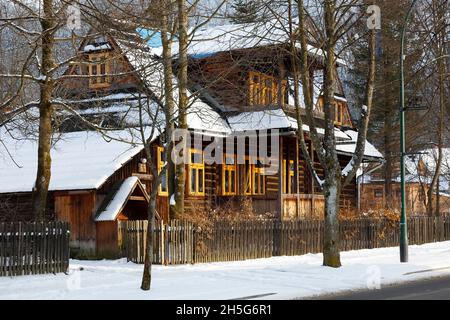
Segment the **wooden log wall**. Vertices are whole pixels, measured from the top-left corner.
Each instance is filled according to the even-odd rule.
[[[190,65],[190,73],[192,81],[198,84],[202,87],[208,89],[208,92],[219,104],[224,106],[229,111],[241,109],[242,107],[247,105],[247,85],[246,72],[239,67],[239,58],[233,57],[230,53],[224,52],[205,59],[191,60]]]

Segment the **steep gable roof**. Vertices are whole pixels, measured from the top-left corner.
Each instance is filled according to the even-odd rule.
[[[149,201],[149,197],[144,187],[139,180],[138,177],[132,176],[117,184],[111,191],[105,199],[97,212],[95,219],[96,222],[105,221],[115,221],[120,213],[122,211],[130,197],[138,188],[140,193],[144,197],[147,202]]]
[[[52,164],[52,175],[49,188],[50,191],[63,190],[78,190],[97,189],[114,173],[143,149],[142,145],[134,145],[124,142],[113,140],[109,140],[99,133],[82,131],[64,134],[55,142],[51,150]],[[37,167],[37,154],[38,146],[37,141],[23,136],[18,132],[7,132],[4,128],[0,128],[0,139],[4,145],[0,147],[0,193],[28,192],[32,191],[35,182]],[[108,133],[113,137],[132,142],[133,138],[130,132],[125,130]],[[3,146],[8,147],[7,151]]]
[[[188,54],[193,58],[201,59],[222,52],[255,48],[261,47],[285,45],[289,43],[289,36],[287,20],[274,19],[266,22],[262,22],[239,24],[231,24],[204,28],[196,30],[192,35],[188,49]],[[324,56],[322,49],[309,44],[308,51],[312,57],[321,58]],[[173,51],[174,56],[178,54],[178,44],[174,42]],[[298,19],[294,18],[293,23],[294,30],[298,25]],[[345,65],[345,63],[342,59],[338,59],[338,64]]]

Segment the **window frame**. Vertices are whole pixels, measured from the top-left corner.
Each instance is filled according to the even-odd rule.
[[[277,78],[271,75],[270,75],[255,71],[248,71],[248,106],[271,105],[278,105],[278,95],[279,83]],[[281,105],[286,105],[285,93],[286,95],[287,81],[282,79],[281,84],[281,95],[282,93]],[[269,81],[271,85],[266,85],[267,81]]]
[[[340,102],[336,101],[335,102],[335,124],[340,125],[344,124],[343,123],[343,106]]]
[[[160,174],[166,164],[164,160],[163,154],[165,151],[164,152],[164,147],[160,146],[158,146],[157,149],[157,166],[158,174]],[[162,180],[158,187],[158,195],[163,196],[168,196],[168,181],[167,168],[166,171],[165,177],[166,183],[166,188],[165,192],[162,188]]]
[[[221,194],[224,196],[233,196],[237,194],[237,170],[236,155],[224,154],[224,157],[222,167],[222,173],[221,184],[222,190]],[[229,190],[231,191],[227,191],[225,185],[226,187],[226,172],[228,172],[228,176],[229,182],[228,180]],[[228,157],[232,157],[234,163],[232,164],[227,164],[226,160]],[[231,172],[234,172],[234,190],[231,190],[232,183],[233,181]]]
[[[264,173],[264,167],[259,167],[255,164],[251,163],[251,158],[247,156],[245,160],[249,162],[248,164],[248,168],[245,168],[246,164],[244,166],[245,174],[244,189],[243,191],[244,195],[250,195],[257,196],[266,194],[266,181]],[[258,174],[258,184],[255,184],[255,174]],[[262,190],[259,190],[260,184],[262,181]],[[256,190],[255,186],[258,186],[258,190]]]
[[[88,55],[89,65],[88,63],[89,84],[89,88],[94,89],[109,87],[111,84],[111,78],[110,74],[111,68],[110,54],[107,52],[102,52],[100,53],[92,53]],[[104,65],[105,73],[101,73],[102,67]],[[95,69],[95,74],[93,73]]]
[[[295,165],[295,161],[293,160],[289,160],[289,166],[287,166],[287,160],[283,158],[283,178],[288,180],[287,181],[287,186],[286,183],[283,183],[283,193],[286,194],[295,194],[291,178],[295,179],[295,166],[293,171],[292,169],[291,171],[291,165]],[[289,176],[287,173],[288,169],[289,171]]]
[[[265,181],[264,168],[258,167],[257,168],[255,164],[252,164],[252,171],[253,169],[252,176],[252,184],[253,182],[252,191],[252,195],[265,195]],[[255,174],[258,174],[258,183],[255,183]],[[259,189],[261,186],[261,181],[262,183],[262,188],[260,191]],[[258,188],[258,190],[255,189]]]
[[[204,155],[203,150],[199,150],[191,148],[189,151],[188,177],[188,191],[189,195],[194,196],[205,196],[205,170]],[[202,162],[200,163],[192,163],[191,158],[192,160],[192,154],[200,154]],[[192,190],[192,177],[191,170],[195,170],[196,173],[195,178],[195,190]],[[199,191],[200,179],[201,178],[203,188],[202,191]],[[200,177],[198,173],[202,169],[202,177]]]
[[[374,198],[383,198],[383,193],[384,193],[382,189],[380,188],[376,188],[378,189],[374,189]],[[382,195],[377,195],[380,193]]]

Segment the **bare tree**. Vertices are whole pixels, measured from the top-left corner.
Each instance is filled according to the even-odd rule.
[[[436,190],[441,172],[443,160],[443,153],[442,149],[444,145],[445,123],[448,104],[448,77],[446,69],[447,63],[450,59],[448,55],[448,33],[449,29],[448,14],[448,8],[449,2],[446,0],[430,0],[423,3],[420,18],[421,33],[425,36],[426,50],[422,64],[425,72],[424,77],[430,78],[427,88],[432,92],[431,99],[426,99],[431,103],[430,110],[433,104],[438,104],[436,134],[436,138],[437,156],[431,181],[427,191],[427,212],[429,216],[435,215],[439,217],[439,190]],[[433,195],[436,195],[436,210],[433,210]],[[432,99],[436,92],[437,99]]]
[[[316,172],[304,138],[302,119],[300,115],[301,108],[298,89],[295,93],[295,106],[297,111],[298,133],[298,138],[309,167],[318,184],[322,187],[325,198],[325,221],[323,254],[324,258],[323,265],[333,267],[340,267],[339,202],[342,187],[351,182],[362,162],[364,155],[366,137],[371,112],[374,87],[375,71],[375,40],[376,32],[375,28],[368,30],[367,42],[368,46],[368,68],[364,104],[360,109],[361,117],[358,128],[358,137],[355,152],[347,166],[342,171],[338,158],[336,148],[336,140],[334,128],[335,110],[333,106],[336,81],[336,71],[338,52],[337,45],[347,36],[350,29],[363,15],[366,11],[350,14],[360,1],[351,1],[345,4],[337,1],[327,0],[321,4],[315,3],[316,8],[322,8],[322,27],[315,23],[311,28],[312,19],[309,12],[311,4],[307,7],[303,0],[299,0],[297,4],[299,21],[298,22],[298,37],[291,37],[292,58],[299,67],[295,72],[299,75],[293,78],[302,83],[306,117],[310,130],[310,137],[325,175],[323,182],[318,176]],[[324,69],[323,104],[325,132],[322,140],[319,136],[315,122],[314,115],[315,106],[311,95],[310,66],[308,47],[312,40],[321,45],[324,57]],[[297,40],[300,46],[299,63],[297,61]],[[297,82],[295,87],[299,87]]]
[[[3,116],[3,123],[10,120],[15,116],[37,106],[39,113],[39,139],[36,181],[33,189],[32,212],[35,219],[40,221],[45,219],[48,189],[51,177],[51,159],[50,152],[53,132],[52,121],[54,110],[55,87],[58,80],[58,72],[69,64],[69,60],[56,63],[54,54],[57,47],[57,42],[68,41],[70,44],[74,37],[65,38],[57,36],[66,23],[66,10],[68,6],[67,1],[57,3],[53,0],[43,0],[41,4],[27,1],[13,0],[11,4],[15,7],[14,13],[9,16],[0,17],[1,27],[14,31],[18,38],[26,39],[27,43],[26,51],[29,55],[22,63],[17,73],[0,74],[0,78],[17,80],[19,84],[15,93],[2,103],[2,108],[8,108],[8,113]],[[23,103],[23,90],[26,82],[33,82],[38,85],[38,96],[36,100]]]

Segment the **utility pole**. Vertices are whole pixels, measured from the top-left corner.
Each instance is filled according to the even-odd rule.
[[[401,37],[400,62],[400,106],[399,110],[400,126],[400,155],[401,191],[401,208],[400,231],[400,262],[404,263],[408,262],[408,235],[407,230],[406,207],[406,197],[405,193],[406,189],[405,182],[405,158],[406,154],[405,115],[405,90],[404,67],[404,61],[406,57],[404,53],[405,42],[407,26],[411,17],[413,8],[418,0],[413,0],[409,8],[402,28]]]

